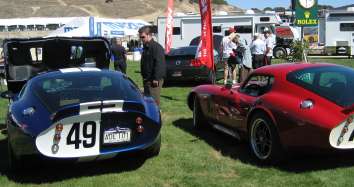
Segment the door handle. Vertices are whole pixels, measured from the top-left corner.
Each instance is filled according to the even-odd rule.
[[[24,114],[22,115],[29,116],[30,116],[34,114],[35,112],[35,108],[34,107],[30,107],[25,109],[24,109],[22,113]]]
[[[302,101],[300,105],[300,108],[303,109],[312,109],[314,106],[314,102],[311,100],[307,99],[307,100]]]

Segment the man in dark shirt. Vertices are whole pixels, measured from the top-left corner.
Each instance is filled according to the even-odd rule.
[[[166,73],[165,56],[163,47],[158,43],[153,40],[151,27],[147,26],[144,26],[139,29],[139,36],[143,44],[143,51],[141,61],[141,74],[143,79],[144,89],[144,93],[147,95],[151,95],[155,100],[158,105],[160,105],[160,93],[163,83],[164,78]]]
[[[122,42],[118,39],[117,38],[113,38],[111,44],[112,42],[111,47],[112,53],[114,60],[114,66],[115,70],[120,71],[124,73],[126,73],[127,64],[126,63],[126,51],[124,47],[122,46]]]

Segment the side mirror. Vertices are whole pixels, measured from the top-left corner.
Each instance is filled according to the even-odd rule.
[[[6,99],[10,99],[14,97],[14,94],[10,91],[5,91],[1,93],[1,97]]]

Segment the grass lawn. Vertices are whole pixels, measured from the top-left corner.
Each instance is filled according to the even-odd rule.
[[[192,113],[186,105],[186,98],[192,86],[172,87],[164,88],[161,95],[163,127],[162,132],[162,148],[159,156],[144,161],[133,157],[125,157],[118,159],[101,162],[78,164],[47,164],[42,169],[40,163],[31,170],[20,175],[15,175],[7,170],[6,165],[7,160],[6,137],[0,133],[0,186],[33,186],[41,184],[47,186],[161,186],[165,187],[174,186],[352,186],[354,182],[354,163],[353,154],[319,157],[304,157],[296,158],[278,167],[265,167],[257,165],[251,157],[246,143],[240,143],[226,135],[213,131],[199,132],[192,129]],[[128,75],[141,87],[142,83],[139,71],[139,63],[128,62]],[[354,60],[342,59],[322,59],[313,61],[317,61],[341,64],[354,68]],[[4,123],[7,101],[0,100],[0,120]],[[0,125],[0,130],[4,129],[4,125]]]

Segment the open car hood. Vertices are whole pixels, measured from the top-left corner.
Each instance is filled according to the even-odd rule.
[[[111,55],[109,43],[105,38],[99,37],[94,38],[84,37],[75,37],[71,38],[63,37],[51,37],[49,38],[14,39],[9,39],[5,40],[3,45],[6,80],[8,85],[8,89],[14,93],[18,93],[26,82],[31,78],[40,73],[56,70],[63,68],[88,66],[92,67],[96,67],[101,69],[105,68],[109,68],[110,57]]]

